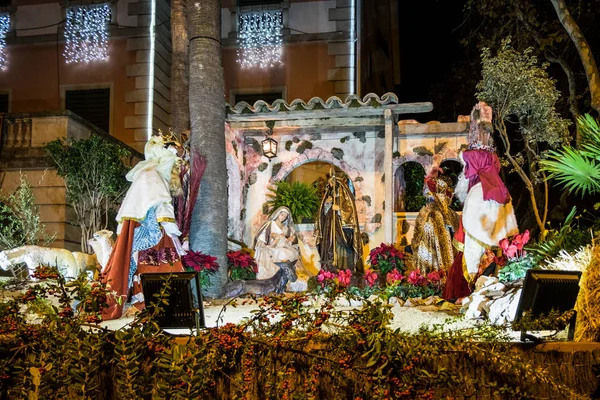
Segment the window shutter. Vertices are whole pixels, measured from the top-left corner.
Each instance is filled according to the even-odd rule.
[[[110,120],[110,88],[104,88],[102,89],[93,89],[71,90],[66,90],[65,103],[65,109],[74,113],[108,133]]]
[[[1,94],[0,95],[0,113],[7,113],[9,108],[9,94],[7,93],[3,93]]]

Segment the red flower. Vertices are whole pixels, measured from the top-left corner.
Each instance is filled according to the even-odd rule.
[[[418,286],[422,286],[427,284],[427,279],[420,274],[419,270],[414,270],[409,274],[408,278],[408,282],[413,285]]]
[[[393,270],[387,274],[386,279],[387,283],[392,284],[403,280],[404,278],[404,276],[396,269]]]
[[[218,270],[219,266],[217,262],[216,263],[217,258],[209,255],[206,255],[200,252],[189,251],[187,254],[182,257],[182,261],[185,267],[193,269],[199,272],[205,270],[210,272],[214,272]]]
[[[434,272],[430,272],[427,276],[427,279],[432,283],[436,283],[442,280],[442,275],[437,271],[432,271]]]
[[[378,278],[378,274],[376,272],[372,271],[368,271],[365,275],[365,279],[368,285],[371,287],[375,284]]]
[[[346,287],[350,285],[350,281],[352,276],[352,272],[348,269],[340,271],[339,270],[338,277],[338,281],[340,285]]]
[[[507,250],[510,244],[510,243],[506,237],[499,242],[499,245],[503,251],[504,253]]]

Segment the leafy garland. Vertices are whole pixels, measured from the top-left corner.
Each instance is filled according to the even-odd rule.
[[[524,353],[510,352],[510,345],[487,326],[467,332],[447,331],[440,326],[422,330],[415,335],[388,328],[392,318],[391,307],[378,301],[363,300],[363,308],[337,311],[332,304],[341,294],[352,300],[350,295],[333,290],[319,301],[307,295],[267,296],[259,301],[259,308],[250,319],[238,325],[230,324],[202,331],[183,342],[161,332],[155,321],[168,294],[168,282],[158,295],[158,300],[141,312],[129,326],[117,331],[109,331],[85,320],[89,314],[83,306],[68,310],[74,296],[80,296],[81,303],[102,305],[107,292],[103,286],[95,292],[90,284],[82,279],[67,285],[52,268],[39,271],[38,277],[57,278],[55,283],[38,284],[22,295],[0,303],[0,397],[39,399],[219,398],[256,399],[260,398],[301,399],[423,399],[480,396],[520,398],[546,393],[565,398],[579,395],[564,385],[560,377],[548,374],[546,368],[523,358]],[[51,295],[59,295],[62,309],[53,307],[51,312],[38,316],[42,323],[29,324],[22,308]],[[316,304],[315,309],[307,308],[307,304]]]

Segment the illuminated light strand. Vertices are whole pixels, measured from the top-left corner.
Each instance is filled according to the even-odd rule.
[[[63,54],[67,63],[71,63],[88,62],[98,60],[106,60],[108,57],[108,25],[111,19],[111,11],[109,3],[95,5],[85,5],[75,6],[67,8],[67,12],[64,35],[66,44]]]
[[[281,10],[266,10],[264,11],[256,11],[244,12],[240,14],[239,25],[239,41],[240,47],[238,51],[238,62],[244,68],[252,68],[257,67],[264,68],[268,68],[283,64],[282,59],[282,40],[283,14]]]
[[[10,15],[7,13],[2,13],[0,16],[0,70],[6,70],[7,66],[7,59],[5,51],[6,43],[6,35],[10,29]]]

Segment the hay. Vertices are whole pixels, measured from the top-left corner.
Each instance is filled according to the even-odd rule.
[[[584,271],[580,283],[580,289],[575,308],[577,312],[577,320],[575,334],[575,341],[600,341],[600,285],[597,283],[600,282],[600,244],[595,243],[592,252],[592,256],[589,266]]]

